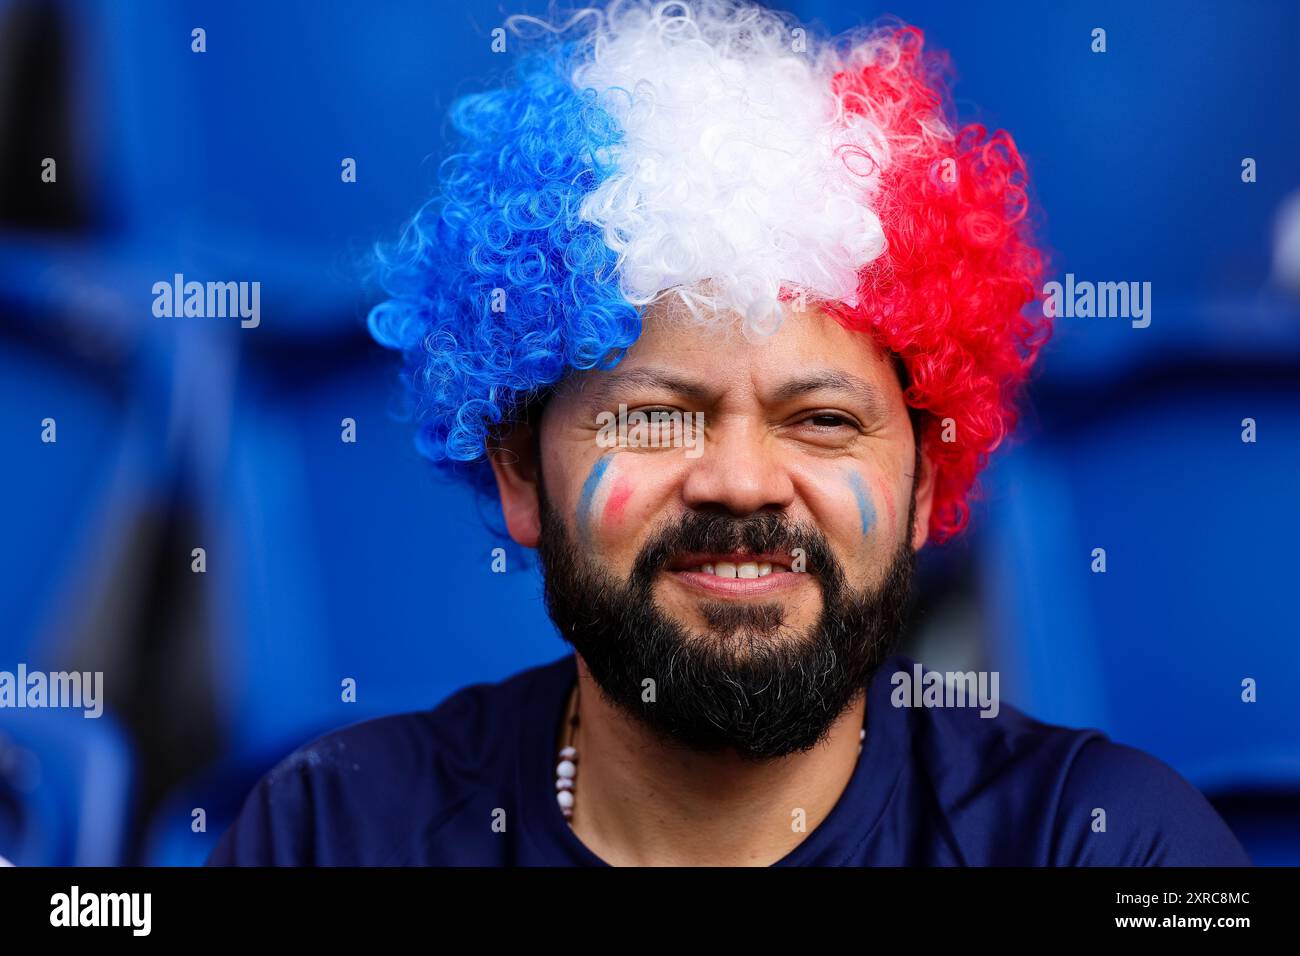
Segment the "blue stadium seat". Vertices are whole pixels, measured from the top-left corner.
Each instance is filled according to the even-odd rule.
[[[0,661],[42,667],[58,653],[58,625],[68,622],[59,616],[77,603],[71,597],[83,591],[78,575],[87,569],[87,560],[107,528],[114,478],[123,463],[124,442],[121,401],[109,382],[86,373],[75,361],[63,359],[39,348],[12,347],[0,350],[0,380],[5,381],[7,398],[0,405],[0,430],[8,437],[5,468],[0,469],[0,494],[6,500],[4,534],[9,546],[21,541],[22,555],[6,562],[0,582]],[[55,421],[57,442],[42,442],[42,421],[48,417]]]
[[[1278,631],[1294,618],[1295,542],[1300,539],[1300,511],[1293,507],[1296,462],[1300,461],[1300,367],[1244,366],[1207,375],[1204,369],[1133,376],[1128,387],[1104,383],[1066,409],[1043,411],[1041,433],[1005,454],[988,479],[991,500],[981,545],[993,660],[1002,673],[1003,698],[1048,722],[1098,728],[1167,762],[1213,799],[1258,792],[1300,808],[1300,663],[1291,636]],[[1257,421],[1257,443],[1243,443],[1241,421],[1249,416]],[[1105,548],[1106,573],[1093,573],[1093,551]],[[1289,862],[1300,863],[1300,844],[1291,828]],[[1243,702],[1245,681],[1255,682],[1257,701]]]
[[[201,862],[258,777],[287,753],[325,731],[381,714],[429,708],[470,682],[501,679],[520,668],[552,659],[564,650],[542,606],[540,580],[513,546],[506,553],[508,573],[493,573],[491,548],[499,544],[484,533],[479,503],[464,489],[444,487],[413,449],[411,429],[390,414],[388,368],[368,363],[320,374],[276,377],[250,370],[231,427],[231,452],[213,517],[219,531],[209,552],[210,585],[229,597],[218,610],[219,645],[213,648],[213,683],[230,757],[186,786],[156,813],[150,829],[147,863]],[[341,442],[341,420],[349,416],[357,421],[357,443]],[[191,810],[206,808],[208,834],[192,833]],[[342,700],[342,681],[356,680],[356,703]]]
[[[232,424],[230,465],[218,506],[228,558],[209,561],[232,600],[220,630],[228,644],[218,649],[216,682],[234,751],[258,752],[375,714],[429,707],[469,681],[501,677],[522,666],[551,659],[562,648],[542,607],[539,581],[512,549],[506,574],[491,571],[493,541],[484,532],[479,508],[470,492],[441,485],[413,449],[411,429],[389,414],[387,368],[368,367],[314,378],[246,383]],[[345,416],[357,420],[357,443],[340,441]],[[356,680],[357,703],[342,702],[342,681]]]

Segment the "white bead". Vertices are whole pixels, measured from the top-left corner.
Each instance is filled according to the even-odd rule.
[[[557,793],[557,802],[562,809],[571,809],[574,804],[574,794],[567,790],[562,790]]]
[[[571,761],[566,759],[561,761],[557,766],[556,772],[559,777],[572,778],[576,776],[576,765]]]
[[[556,781],[556,790],[564,790],[573,789],[575,785],[573,779],[563,778],[558,778]]]
[[[566,746],[559,752],[559,756],[564,759],[576,760],[577,756],[576,748],[570,746]]]

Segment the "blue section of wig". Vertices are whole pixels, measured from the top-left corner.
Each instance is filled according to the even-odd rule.
[[[641,332],[640,315],[619,293],[614,253],[604,244],[598,227],[579,219],[580,202],[613,171],[604,157],[622,135],[617,123],[588,96],[580,95],[566,79],[578,48],[567,44],[521,57],[506,87],[463,97],[452,104],[451,121],[460,138],[459,149],[439,166],[439,191],[414,216],[395,245],[377,249],[378,277],[389,298],[372,308],[367,321],[372,335],[384,346],[402,351],[410,414],[418,424],[417,446],[426,457],[465,476],[463,462],[484,462],[488,431],[560,380],[569,370],[613,367]],[[468,469],[477,485],[488,479],[486,468]]]

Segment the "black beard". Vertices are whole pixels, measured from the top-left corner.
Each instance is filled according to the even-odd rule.
[[[766,760],[808,750],[823,740],[893,648],[905,620],[915,562],[909,534],[895,552],[881,586],[858,593],[848,589],[844,573],[819,529],[768,512],[737,518],[727,513],[694,511],[657,531],[641,551],[627,581],[618,580],[577,548],[541,489],[541,558],[548,610],[562,637],[581,655],[604,698],[666,739],[705,753],[730,750],[747,760]],[[806,635],[785,625],[781,603],[742,604],[720,601],[701,602],[709,633],[692,633],[660,609],[652,596],[656,576],[675,555],[687,552],[792,552],[802,548],[808,573],[818,582],[822,597],[822,614]],[[654,680],[654,701],[645,701],[647,679]],[[906,528],[911,529],[915,506],[914,495]]]

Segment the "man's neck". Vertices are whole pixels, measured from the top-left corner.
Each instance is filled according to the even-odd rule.
[[[575,834],[592,852],[611,865],[770,865],[787,855],[826,818],[842,794],[856,766],[865,702],[863,694],[834,724],[827,739],[809,751],[759,763],[743,761],[733,753],[704,754],[664,742],[634,718],[613,706],[601,696],[580,654],[577,658],[581,708],[575,743],[579,755],[572,826]]]

